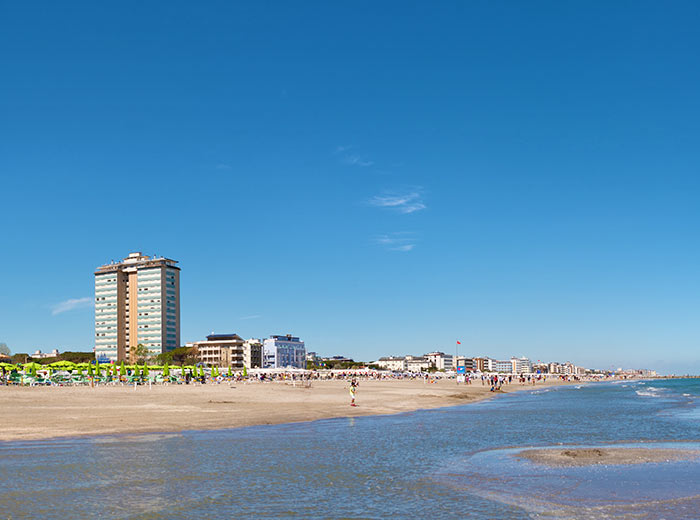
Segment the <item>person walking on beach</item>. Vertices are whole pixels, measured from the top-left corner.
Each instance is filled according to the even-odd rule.
[[[351,401],[350,406],[356,407],[355,401],[357,388],[359,385],[357,381],[353,378],[351,381],[350,386],[350,390]]]

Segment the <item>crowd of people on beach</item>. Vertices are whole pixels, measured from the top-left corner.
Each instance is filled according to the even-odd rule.
[[[10,367],[0,366],[0,384],[29,386],[52,385],[60,386],[79,385],[107,385],[180,384],[191,385],[233,383],[242,381],[263,383],[280,382],[310,386],[313,381],[353,381],[355,390],[360,380],[385,381],[418,380],[428,384],[436,384],[441,381],[450,381],[468,385],[481,383],[482,386],[490,386],[491,391],[499,391],[503,385],[519,384],[524,385],[532,385],[554,379],[566,381],[580,381],[585,379],[580,376],[553,374],[500,374],[473,372],[458,374],[451,372],[396,372],[381,370],[299,370],[267,369],[238,370],[234,371],[201,366],[187,367],[152,367],[150,371],[147,366],[133,366],[117,369],[116,365],[108,365],[90,370],[85,375],[81,369],[40,369],[17,366]]]

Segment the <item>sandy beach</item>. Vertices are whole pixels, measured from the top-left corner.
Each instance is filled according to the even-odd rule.
[[[698,450],[650,448],[621,448],[608,447],[604,448],[540,449],[533,449],[520,452],[517,457],[548,466],[561,467],[599,465],[622,465],[667,462],[672,461],[697,459],[700,454]]]
[[[311,388],[284,382],[189,385],[148,386],[50,387],[0,387],[0,408],[2,414],[0,441],[43,439],[70,436],[218,429],[257,425],[307,421],[327,418],[395,413],[457,405],[493,397],[498,394],[491,393],[488,386],[456,384],[453,380],[426,384],[421,380],[360,381],[356,407],[349,406],[348,381],[313,381]],[[555,380],[535,386],[515,384],[503,386],[503,393],[566,384]]]

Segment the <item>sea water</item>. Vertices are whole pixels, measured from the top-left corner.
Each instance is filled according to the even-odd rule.
[[[615,518],[672,519],[700,518],[700,462],[693,460],[635,465],[552,468],[514,457],[522,448],[569,446],[631,446],[700,449],[700,379],[589,384],[529,390],[467,405],[396,415],[324,420],[305,423],[186,433],[106,436],[49,441],[0,443],[0,514],[4,518],[334,518]]]

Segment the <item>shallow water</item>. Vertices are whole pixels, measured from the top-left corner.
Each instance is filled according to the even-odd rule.
[[[176,434],[125,435],[53,441],[0,443],[0,510],[7,518],[227,518],[245,516],[252,518],[577,518],[699,518],[700,464],[696,461],[628,466],[599,466],[580,468],[547,468],[511,456],[523,447],[567,445],[599,446],[623,442],[632,445],[662,441],[664,447],[698,448],[700,439],[700,379],[573,386],[510,394],[488,401],[449,408],[398,415],[326,420],[307,423]]]

